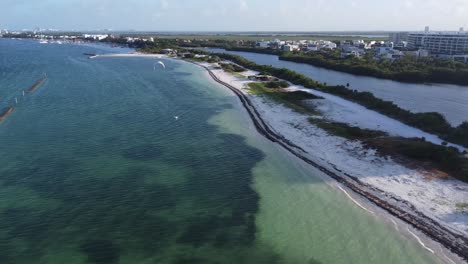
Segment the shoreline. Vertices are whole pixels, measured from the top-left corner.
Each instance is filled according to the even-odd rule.
[[[339,170],[335,167],[336,172],[307,157],[307,152],[287,139],[283,136],[276,133],[267,124],[248,96],[237,88],[219,79],[207,66],[196,63],[193,63],[207,70],[213,80],[231,90],[240,100],[242,104],[247,111],[258,132],[269,140],[277,144],[295,156],[318,169],[327,175],[356,193],[360,195],[387,212],[419,230],[435,241],[440,243],[445,247],[468,262],[468,238],[449,229],[418,210],[409,202],[362,181],[358,178]]]

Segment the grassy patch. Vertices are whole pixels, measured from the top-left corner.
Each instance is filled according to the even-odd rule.
[[[376,138],[363,141],[367,145],[378,150],[379,153],[384,155],[399,156],[418,162],[429,162],[439,170],[450,173],[454,177],[464,182],[468,182],[468,159],[466,158],[455,148],[437,145],[426,141],[424,139],[414,138],[387,137],[385,138]]]
[[[229,73],[239,78],[245,78],[243,79],[248,78],[246,76],[236,72],[231,72]]]
[[[312,107],[308,106],[303,103],[304,100],[317,99],[322,99],[322,98],[306,92],[300,91],[287,92],[283,90],[279,89],[274,89],[268,88],[262,83],[249,83],[249,88],[250,94],[263,95],[267,96],[275,101],[280,103],[298,112],[308,114],[318,114]]]
[[[464,211],[464,210],[468,210],[468,203],[458,203],[454,206],[456,206],[457,210]]]
[[[352,140],[360,140],[379,137],[388,136],[385,132],[367,129],[363,129],[358,127],[353,126],[349,126],[348,124],[336,122],[332,122],[325,120],[321,119],[309,118],[309,121],[313,124],[326,131],[332,134]]]
[[[222,69],[228,72],[233,72],[238,73],[247,71],[246,70],[246,69],[242,67],[235,64],[225,63],[219,63]]]
[[[272,82],[268,82],[264,85],[268,88],[276,89],[283,88],[288,88],[290,86],[288,82],[286,81],[270,81]]]

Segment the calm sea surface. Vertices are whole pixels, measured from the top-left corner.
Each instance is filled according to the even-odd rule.
[[[324,182],[317,171],[307,166],[257,134],[236,97],[207,78],[206,73],[196,66],[176,60],[162,60],[168,68],[152,67],[157,59],[112,57],[89,60],[83,53],[106,53],[123,51],[106,47],[46,44],[19,40],[0,40],[0,109],[6,109],[19,99],[15,109],[0,125],[0,264],[45,263],[69,264],[222,263],[331,263],[336,264],[363,263],[440,263],[436,256],[423,249],[410,235],[401,234],[391,225],[357,207],[342,193]],[[32,86],[46,72],[48,79],[32,93],[22,96],[22,92]]]
[[[356,75],[321,68],[310,65],[280,60],[277,55],[260,54],[247,52],[227,51],[223,49],[205,49],[214,52],[224,52],[242,56],[259,64],[270,65],[281,68],[288,68],[318,81],[336,85],[343,85],[350,84],[350,89],[372,92],[376,96],[385,100],[391,101],[403,108],[415,112],[438,112],[445,116],[448,122],[457,127],[461,122],[468,121],[468,86],[464,86],[445,84],[413,84]]]

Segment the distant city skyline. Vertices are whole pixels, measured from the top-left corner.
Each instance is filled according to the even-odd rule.
[[[50,28],[61,30],[88,30],[109,29],[117,31],[133,30],[142,31],[403,31],[424,30],[424,26],[430,26],[432,30],[447,30],[456,31],[461,27],[468,28],[468,1],[464,0],[441,1],[437,0],[398,0],[387,2],[368,0],[200,0],[135,0],[130,2],[123,0],[0,0],[0,9],[3,13],[0,17],[0,28],[19,29]]]

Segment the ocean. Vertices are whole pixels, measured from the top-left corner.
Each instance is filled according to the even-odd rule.
[[[0,123],[0,263],[136,264],[157,263],[334,263],[443,263],[437,257],[423,248],[409,235],[400,232],[380,215],[372,215],[358,207],[340,191],[327,183],[328,178],[258,134],[237,98],[226,89],[212,81],[204,70],[194,65],[177,60],[134,57],[112,57],[89,59],[83,53],[122,53],[130,50],[97,45],[41,44],[32,41],[0,39],[0,112],[14,106],[14,111]],[[27,90],[45,74],[48,78],[32,92]],[[166,65],[165,69],[154,64],[161,60]]]

